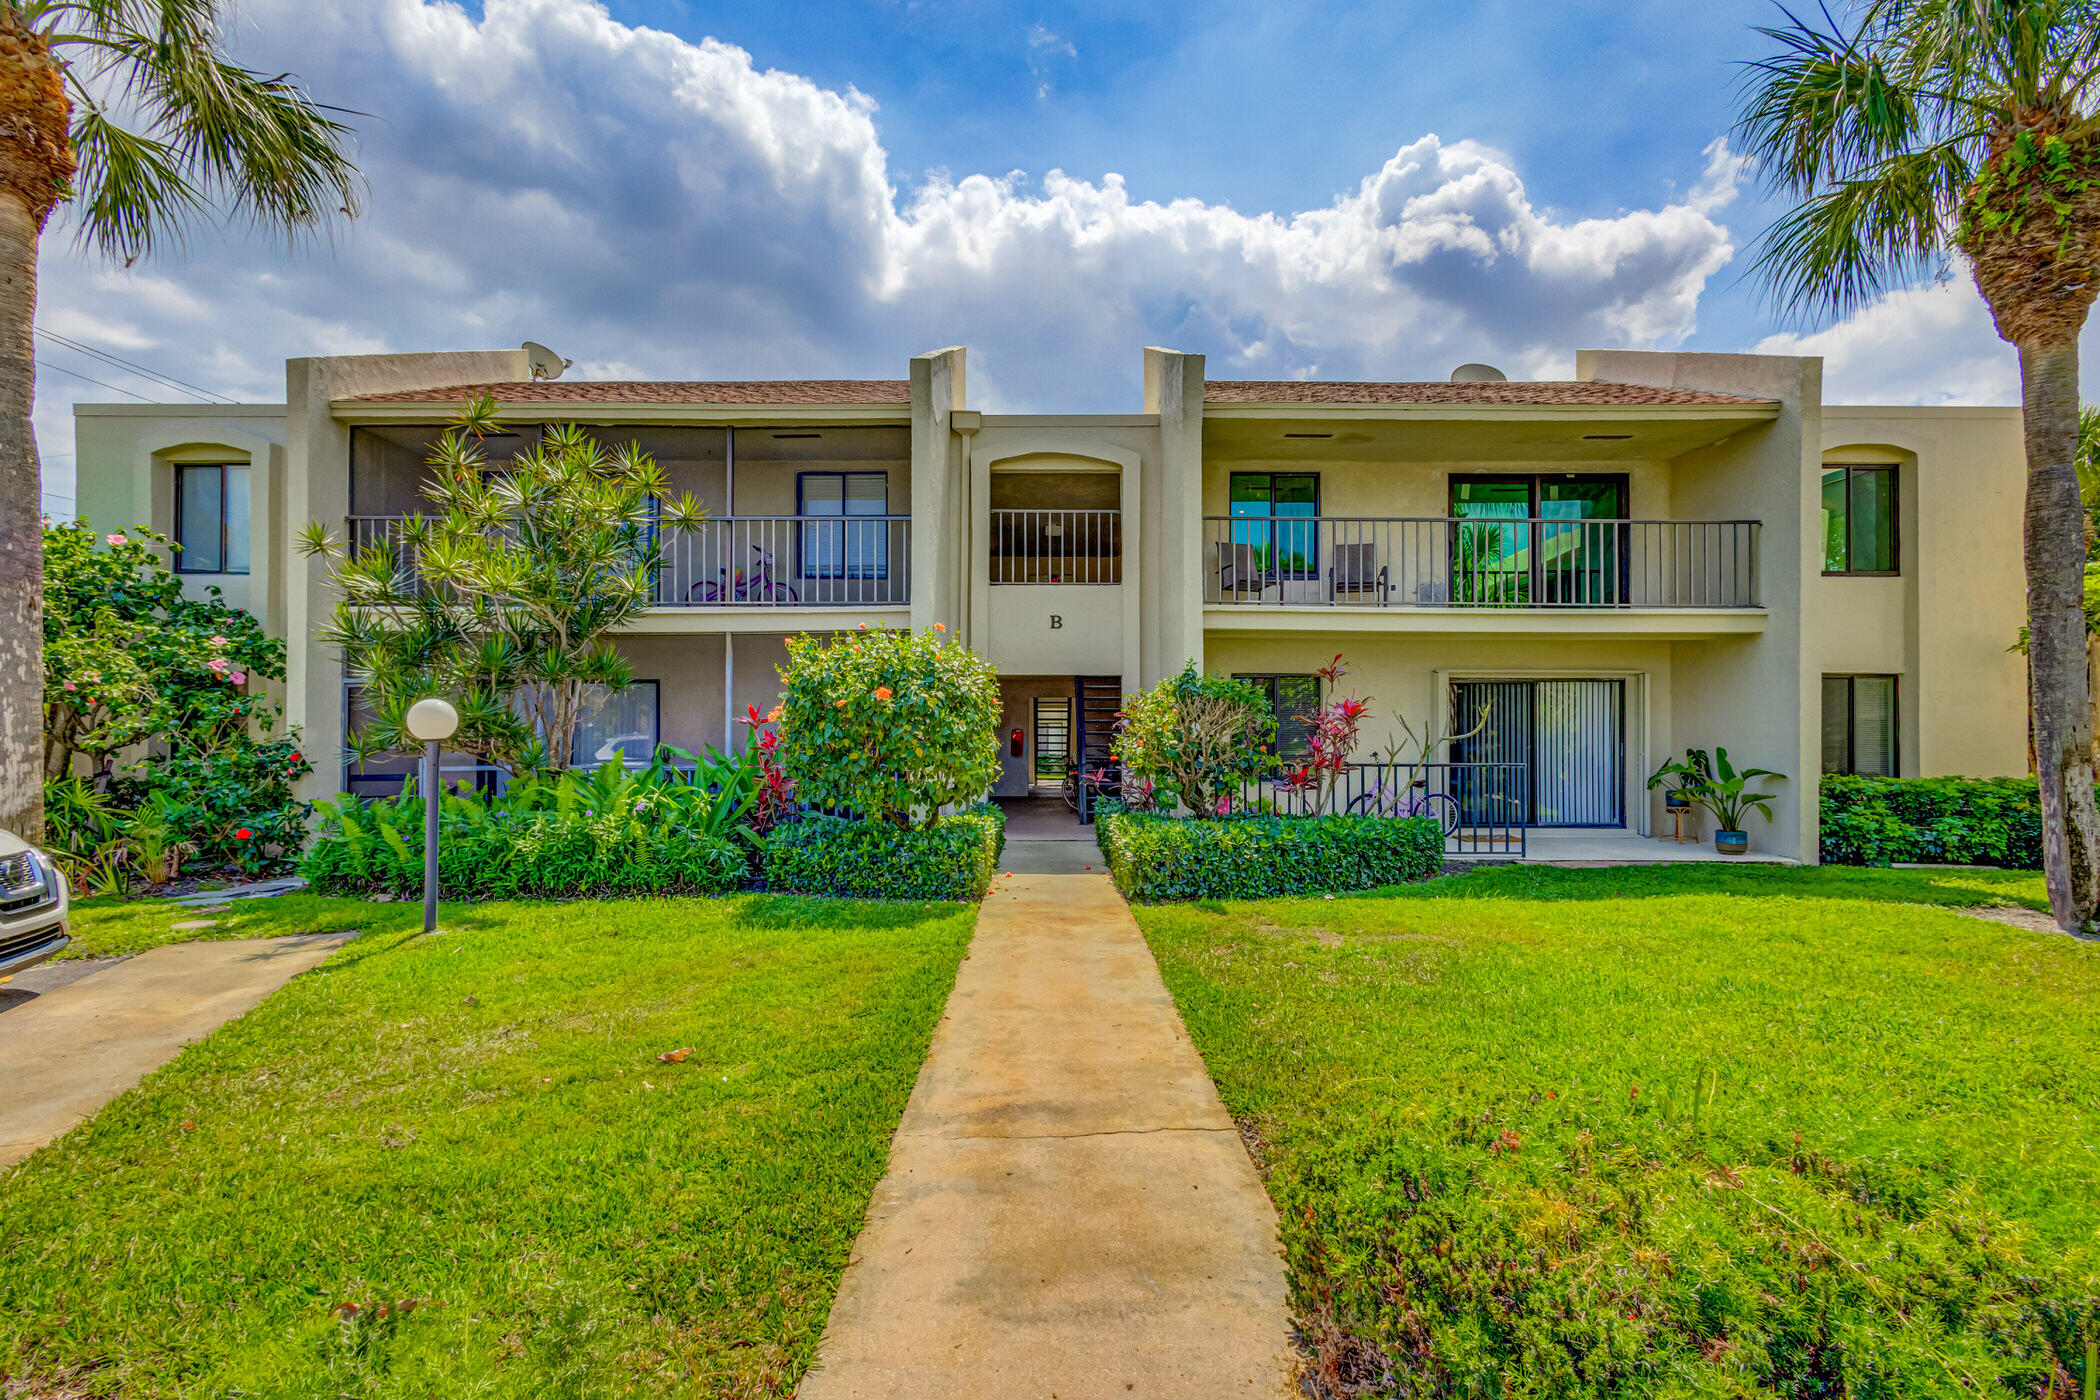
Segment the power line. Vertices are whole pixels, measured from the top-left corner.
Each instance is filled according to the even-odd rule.
[[[230,397],[157,372],[137,363],[69,337],[48,330],[42,327],[35,327],[36,333],[66,348],[89,355],[116,368],[127,371],[177,390],[228,403],[237,402]]]
[[[145,396],[42,359],[35,359],[34,363],[38,366],[74,377],[118,393],[122,393],[145,403],[155,402]]]

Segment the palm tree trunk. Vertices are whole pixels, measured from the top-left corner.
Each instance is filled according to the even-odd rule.
[[[2100,810],[2096,810],[2092,720],[2086,659],[2086,622],[2083,610],[2085,539],[2075,463],[2079,419],[2077,342],[2020,346],[2029,477],[2023,532],[2028,591],[2035,752],[2040,791],[2045,878],[2054,917],[2065,930],[2084,930],[2100,904]]]
[[[36,289],[36,261],[41,221],[12,193],[0,193],[0,616],[8,620],[0,629],[0,827],[36,842],[43,834],[43,564],[40,465],[31,422],[34,381],[32,334]]]

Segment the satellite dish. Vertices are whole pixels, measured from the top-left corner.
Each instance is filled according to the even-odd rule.
[[[1475,383],[1506,382],[1507,375],[1495,367],[1483,363],[1465,363],[1453,370],[1450,376],[1450,383]]]
[[[571,360],[559,356],[548,347],[535,341],[528,340],[523,342],[521,347],[528,355],[532,380],[549,380],[558,378],[572,364]]]

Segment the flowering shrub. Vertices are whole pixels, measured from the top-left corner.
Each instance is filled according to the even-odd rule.
[[[263,687],[285,676],[284,649],[250,613],[228,607],[214,587],[201,599],[189,597],[163,557],[166,538],[141,527],[99,535],[84,522],[45,526],[44,725],[47,790],[62,796],[49,807],[50,839],[81,871],[98,864],[116,887],[122,871],[167,873],[174,867],[145,856],[166,846],[184,851],[192,871],[228,871],[254,876],[285,869],[299,854],[308,807],[292,797],[292,783],[312,769],[293,737],[271,737],[279,713]],[[94,811],[77,801],[78,778],[103,800]],[[146,752],[120,770],[120,754],[143,747]]]
[[[1267,771],[1274,761],[1268,751],[1276,726],[1264,696],[1250,685],[1224,676],[1201,674],[1191,661],[1182,672],[1128,699],[1111,751],[1122,766],[1125,784],[1138,783],[1150,804],[1170,809],[1178,804],[1202,819],[1229,814],[1245,785]]]
[[[1000,696],[995,672],[987,660],[944,638],[938,624],[928,633],[867,627],[824,643],[806,636],[789,640],[779,721],[778,761],[799,800],[873,821],[934,826],[941,808],[982,799],[998,775]]]

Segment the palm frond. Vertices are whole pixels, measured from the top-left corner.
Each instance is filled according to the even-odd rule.
[[[1762,236],[1753,269],[1765,279],[1782,311],[1796,315],[1820,308],[1846,314],[1890,290],[1937,272],[1945,259],[1951,210],[1971,175],[1969,160],[1959,148],[1943,145],[1892,155],[1855,177],[1824,187],[1775,222]]]
[[[210,210],[295,238],[358,212],[362,184],[349,154],[350,128],[304,92],[290,75],[261,73],[232,62],[221,50],[220,0],[77,0],[45,7],[50,41],[79,97],[72,135],[82,166],[74,185],[82,206],[81,237],[107,255],[130,263],[166,240],[180,241],[190,224]],[[120,126],[110,109],[123,111],[136,129]]]

